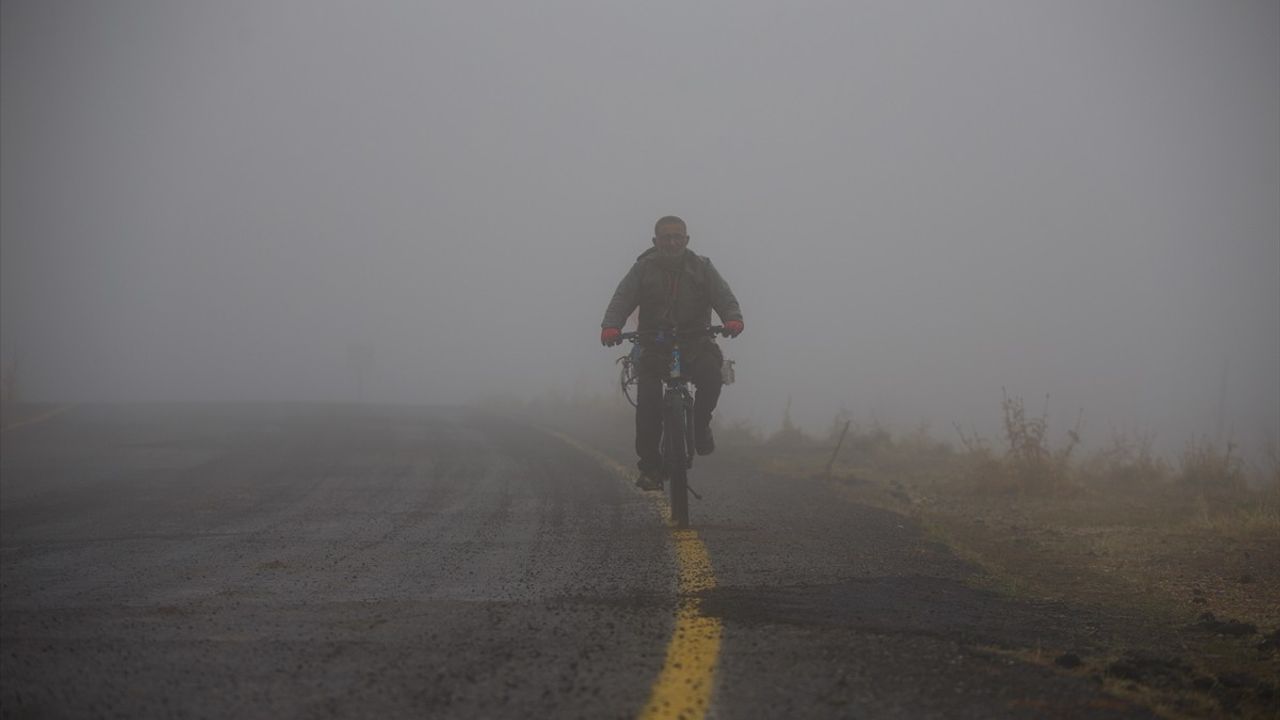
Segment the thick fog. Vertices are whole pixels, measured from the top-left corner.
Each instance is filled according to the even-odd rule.
[[[599,323],[610,294],[666,213],[687,219],[693,251],[710,256],[742,302],[747,332],[724,345],[739,374],[721,401],[721,418],[776,428],[789,397],[797,423],[821,431],[843,407],[856,419],[907,427],[929,420],[936,435],[953,439],[952,422],[995,433],[1003,386],[1038,413],[1046,393],[1056,437],[1083,411],[1086,442],[1104,442],[1113,427],[1153,432],[1167,449],[1198,433],[1231,434],[1247,448],[1280,431],[1280,3],[1137,0],[1132,2],[468,3],[77,1],[3,0],[0,68],[2,345],[26,399],[68,401],[265,400],[460,403],[500,393],[612,393],[617,351],[599,347]]]

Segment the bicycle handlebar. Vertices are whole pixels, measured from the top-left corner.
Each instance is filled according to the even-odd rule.
[[[717,335],[730,337],[729,333],[722,324],[703,328],[699,330],[686,332],[671,332],[676,339],[705,336],[710,337]],[[638,331],[623,333],[619,336],[619,341],[628,340],[635,341],[655,338],[668,331],[659,330],[642,332]]]

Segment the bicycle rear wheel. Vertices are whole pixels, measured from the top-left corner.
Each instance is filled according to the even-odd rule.
[[[685,409],[682,402],[670,402],[664,415],[663,437],[664,441],[664,463],[667,473],[667,481],[670,492],[670,501],[672,520],[678,528],[687,528],[689,523],[687,481],[688,459],[688,447],[686,443],[686,426]]]

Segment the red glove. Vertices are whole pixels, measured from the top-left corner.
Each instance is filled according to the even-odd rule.
[[[742,333],[744,329],[744,324],[742,320],[730,320],[723,323],[724,328],[729,337],[736,337]]]
[[[613,327],[607,327],[602,329],[600,337],[601,344],[605,346],[611,346],[619,344],[622,342],[620,329]]]

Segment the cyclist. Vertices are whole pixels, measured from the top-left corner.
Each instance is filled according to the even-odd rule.
[[[745,329],[739,304],[730,287],[708,259],[688,250],[689,237],[686,223],[677,216],[664,216],[656,222],[652,247],[641,254],[619,285],[604,315],[600,340],[605,347],[621,343],[621,327],[632,312],[639,307],[638,332],[646,333],[672,327],[682,331],[697,330],[710,325],[711,310],[715,310],[728,334],[735,337]],[[640,474],[636,485],[645,490],[663,489],[662,459],[660,454],[663,379],[668,370],[669,354],[655,350],[651,343],[643,344],[638,369],[635,446]],[[709,425],[722,388],[723,355],[712,337],[700,336],[681,340],[682,370],[695,384],[694,420],[695,450],[700,456],[713,453],[715,445]]]

